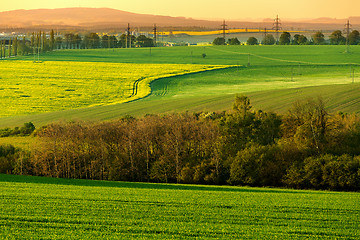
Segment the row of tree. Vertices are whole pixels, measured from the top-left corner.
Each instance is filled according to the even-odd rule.
[[[81,36],[77,34],[68,33],[63,36],[55,36],[53,29],[49,34],[40,31],[32,33],[29,39],[24,37],[20,40],[16,37],[9,39],[0,41],[0,59],[2,58],[20,55],[37,54],[49,51],[61,49],[82,49],[105,48],[120,48],[143,47],[153,47],[155,43],[153,39],[143,35],[137,36],[122,34],[119,39],[115,36],[104,35],[100,37],[97,33],[90,33],[84,36]]]
[[[276,44],[285,45],[322,45],[326,44],[337,45],[343,45],[347,44],[352,45],[356,45],[360,44],[360,35],[358,31],[354,30],[349,34],[348,38],[342,35],[342,31],[338,30],[331,33],[328,40],[326,40],[324,34],[321,32],[317,32],[312,35],[311,39],[308,39],[305,35],[299,34],[295,34],[292,38],[290,32],[283,32],[280,36],[278,40],[271,34],[265,34],[265,36],[260,43],[256,37],[249,37],[247,41],[247,45],[256,45],[260,44],[267,45],[272,45]],[[240,45],[240,41],[236,38],[229,38],[226,43],[224,37],[217,37],[213,42],[214,45],[226,45],[224,44],[233,45]]]
[[[174,114],[162,116],[150,115],[138,119],[127,117],[111,122],[89,123],[80,122],[52,124],[37,130],[35,143],[30,153],[9,150],[0,157],[0,171],[8,173],[70,178],[135,181],[246,185],[345,190],[360,190],[360,119],[355,115],[338,114],[332,115],[327,114],[321,99],[295,104],[287,114],[282,115],[252,110],[248,97],[240,96],[235,99],[233,111],[220,113]]]

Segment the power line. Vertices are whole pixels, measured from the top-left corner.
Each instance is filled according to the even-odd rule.
[[[225,24],[225,20],[223,20],[223,24],[221,25],[223,33],[222,32],[223,36],[224,42],[225,45],[226,40],[225,42],[226,33],[227,27],[226,29],[227,25]]]
[[[267,34],[267,28],[265,26],[264,31],[264,38],[266,38]]]
[[[346,38],[346,43],[347,47],[346,51],[348,54],[349,50],[349,44],[350,46],[349,37],[351,28],[351,24],[350,23],[348,19],[347,24],[345,24],[345,32],[347,37]]]
[[[276,34],[277,44],[279,41],[279,31],[282,29],[280,21],[281,21],[278,16],[278,14],[274,20],[273,26],[274,24],[273,30],[275,30]]]
[[[127,32],[126,44],[126,48],[128,48],[128,43],[130,43],[129,46],[130,49],[131,47],[131,43],[130,28],[130,23],[128,23]]]
[[[153,28],[154,34],[154,45],[156,48],[157,42],[157,28],[155,23],[154,26],[154,30]]]

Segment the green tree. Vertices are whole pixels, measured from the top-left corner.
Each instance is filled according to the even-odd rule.
[[[19,54],[24,55],[26,55],[30,53],[31,51],[31,49],[27,44],[25,36],[24,36],[19,45],[19,51],[18,49]]]
[[[225,39],[222,37],[218,37],[214,39],[213,44],[214,45],[225,45]]]
[[[144,35],[141,35],[136,38],[136,45],[140,47],[152,47],[154,46],[154,42],[153,39],[149,38]]]
[[[305,101],[301,102],[295,102],[292,108],[290,109],[288,114],[283,117],[283,122],[282,127],[283,137],[288,137],[292,138],[295,143],[297,143],[298,147],[307,151],[317,154],[324,152],[327,142],[327,133],[329,126],[329,116],[325,109],[324,103],[321,98],[315,99],[309,99]]]
[[[42,36],[42,52],[46,52],[50,50],[49,40],[47,38],[45,32],[44,32]]]
[[[314,44],[317,45],[321,45],[325,43],[325,41],[324,34],[320,32],[316,32],[313,36],[312,34],[312,39]]]
[[[73,40],[74,48],[76,49],[80,49],[82,40],[81,36],[77,34],[75,34]]]
[[[255,120],[255,114],[249,109],[253,108],[251,107],[249,98],[245,96],[236,96],[235,101],[233,105],[233,113],[225,116],[220,120],[220,129],[223,141],[221,153],[227,158],[231,159],[233,157],[237,154],[237,152],[245,148],[248,143],[254,139],[254,134],[256,133],[257,123]]]
[[[277,186],[281,185],[281,180],[285,172],[282,168],[281,164],[277,164],[277,160],[275,155],[278,150],[275,146],[263,146],[254,144],[250,146],[240,151],[239,151],[231,165],[230,172],[230,182],[233,184],[247,185],[254,186]]]
[[[228,40],[228,44],[231,45],[240,45],[240,40],[239,42],[238,38],[234,37],[236,38],[229,38]]]
[[[62,49],[63,47],[63,38],[59,36],[60,37],[56,37],[55,41],[55,45],[56,49]]]
[[[97,33],[90,33],[85,36],[83,42],[84,40],[84,47],[87,48],[93,49],[95,48],[99,48],[100,46],[100,38]]]
[[[330,41],[330,43],[333,45],[342,45],[346,43],[346,39],[343,35],[342,37],[342,32],[339,30],[334,31],[329,37]]]
[[[286,45],[290,44],[291,40],[291,36],[289,32],[283,32],[280,36],[279,40],[279,44],[282,45]]]
[[[53,28],[50,32],[50,40],[49,45],[51,50],[53,50],[55,47],[55,36]]]
[[[13,43],[13,52],[14,56],[17,56],[18,50],[18,41],[17,37],[15,37]]]
[[[360,36],[359,31],[356,30],[352,31],[349,35],[349,44],[352,45],[356,45],[360,43]]]
[[[109,37],[108,35],[103,35],[101,38],[101,48],[110,48],[110,44]]]
[[[258,45],[258,41],[257,38],[253,37],[249,37],[247,41],[247,45]]]
[[[0,59],[4,58],[3,57],[3,41],[0,41]]]
[[[109,37],[110,41],[110,47],[113,48],[117,48],[118,46],[118,41],[116,37],[117,36],[111,36]]]
[[[262,44],[265,45],[274,45],[276,41],[272,34],[266,34],[266,35],[262,41]]]
[[[76,36],[72,33],[67,33],[67,35],[66,33],[64,37],[64,41],[66,48],[67,49],[73,49],[74,41],[74,36]]]
[[[127,41],[131,41],[131,44],[133,47],[136,41],[136,37],[132,35],[130,35],[130,40],[127,35],[128,34],[122,34],[120,37],[118,44],[118,47],[124,48],[129,47],[129,42]]]
[[[8,49],[8,53],[9,59],[11,57],[12,47],[12,39],[9,40]]]
[[[122,48],[126,48],[126,44],[127,40],[126,41],[127,36],[126,34],[122,34],[120,37],[118,44],[119,47]]]
[[[308,44],[308,40],[306,36],[299,34],[295,34],[293,40],[292,44],[293,43],[295,45],[303,45]]]

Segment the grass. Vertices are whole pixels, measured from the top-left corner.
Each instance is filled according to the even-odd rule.
[[[21,126],[26,122],[33,122],[37,128],[51,122],[76,120],[95,121],[100,121],[116,119],[126,115],[131,115],[136,117],[140,117],[149,114],[162,114],[178,112],[222,111],[230,109],[235,98],[235,94],[215,95],[213,96],[197,96],[182,98],[171,97],[167,98],[155,97],[146,98],[138,101],[121,104],[67,110],[63,111],[21,116],[7,117],[0,118],[0,128]],[[295,101],[314,97],[321,96],[326,104],[329,113],[343,112],[354,113],[360,113],[360,99],[359,101],[360,84],[356,83],[354,84],[330,85],[322,86],[274,90],[246,93],[255,109],[282,113],[286,113]]]
[[[18,137],[20,136],[12,136],[10,137],[1,137],[0,140],[0,145],[10,145],[26,150],[31,150],[31,147],[34,142],[35,142],[35,138],[34,137],[24,136]]]
[[[208,95],[234,94],[238,93],[245,94],[252,92],[257,92],[278,89],[285,89],[324,85],[351,83],[352,81],[349,75],[349,66],[316,66],[308,65],[293,67],[275,66],[273,67],[265,66],[250,68],[234,68],[217,71],[216,74],[211,72],[165,79],[161,79],[151,84],[152,92],[152,96],[169,97],[203,96]],[[329,76],[329,71],[331,74],[331,79]]]
[[[176,239],[180,238],[201,239],[274,239],[358,239],[360,235],[358,224],[360,218],[359,193],[345,193],[321,191],[302,191],[260,188],[156,184],[57,179],[50,178],[0,175],[0,238],[5,239],[111,239]]]
[[[350,63],[359,64],[360,46],[351,46],[349,54],[345,53],[346,46],[297,46],[291,45],[289,46],[200,46],[178,47],[144,48],[122,49],[98,49],[76,50],[61,50],[51,52],[39,57],[41,61],[68,61],[91,62],[135,63],[197,64],[220,65],[242,65],[246,66],[248,62],[248,54],[251,54],[250,61],[252,66],[298,65],[298,63],[307,64],[345,65]],[[33,56],[21,57],[11,60],[15,61],[19,59],[33,61]],[[206,58],[201,57],[204,52],[206,54]]]

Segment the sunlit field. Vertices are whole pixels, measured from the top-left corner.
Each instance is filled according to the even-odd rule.
[[[72,62],[68,61],[64,62],[45,61],[40,63],[35,63],[28,61],[2,61],[0,64],[1,78],[0,87],[0,106],[2,110],[0,116],[12,116],[43,112],[47,112],[84,107],[88,107],[96,105],[105,105],[132,101],[149,95],[151,91],[149,83],[159,78],[169,77],[174,76],[228,67],[224,66],[172,64],[136,64],[116,63]]]
[[[16,70],[6,70],[9,77],[2,76],[2,85],[8,79],[6,88],[1,86],[2,102],[6,103],[6,117],[0,118],[0,126],[18,126],[30,121],[41,125],[55,120],[64,119],[104,120],[117,118],[126,115],[140,116],[149,113],[160,113],[191,111],[220,111],[229,109],[236,94],[249,95],[256,109],[284,112],[298,99],[322,96],[330,111],[359,112],[360,107],[358,85],[359,81],[360,46],[350,46],[350,53],[345,53],[345,46],[191,46],[185,47],[117,49],[61,50],[40,55],[40,59],[43,63],[35,64],[28,62],[29,66],[37,68],[41,79],[47,79],[42,83],[52,88],[44,92],[38,80],[32,80],[33,76],[22,73],[28,69],[19,67],[23,60],[32,61],[32,56],[12,58],[0,64],[16,64]],[[43,67],[52,64],[69,67],[79,66],[80,70],[73,70],[72,77],[64,71],[55,70],[54,75]],[[140,79],[145,85],[144,90],[139,84],[137,90],[149,96],[135,101],[140,95],[131,97],[134,91],[134,83]],[[219,65],[227,65],[229,68],[206,72]],[[24,88],[19,88],[25,86],[29,88],[38,88],[37,92],[31,93]],[[176,64],[176,70],[169,68],[167,64]],[[47,112],[42,114],[23,115],[36,112]],[[38,103],[32,105],[28,103],[37,99]],[[190,71],[199,72],[195,74],[186,74]],[[170,74],[177,75],[172,77],[162,77]],[[126,104],[114,104],[131,100]],[[124,69],[118,66],[132,66]],[[19,110],[22,106],[21,117]],[[151,91],[147,84],[151,85]],[[45,95],[48,100],[44,101]],[[131,65],[121,65],[126,63]]]
[[[359,193],[344,193],[321,191],[303,191],[261,188],[156,184],[57,179],[34,177],[0,175],[0,238],[5,239],[146,239],[181,239],[185,238],[208,239],[349,239],[358,239],[360,235],[358,224],[360,220]]]

